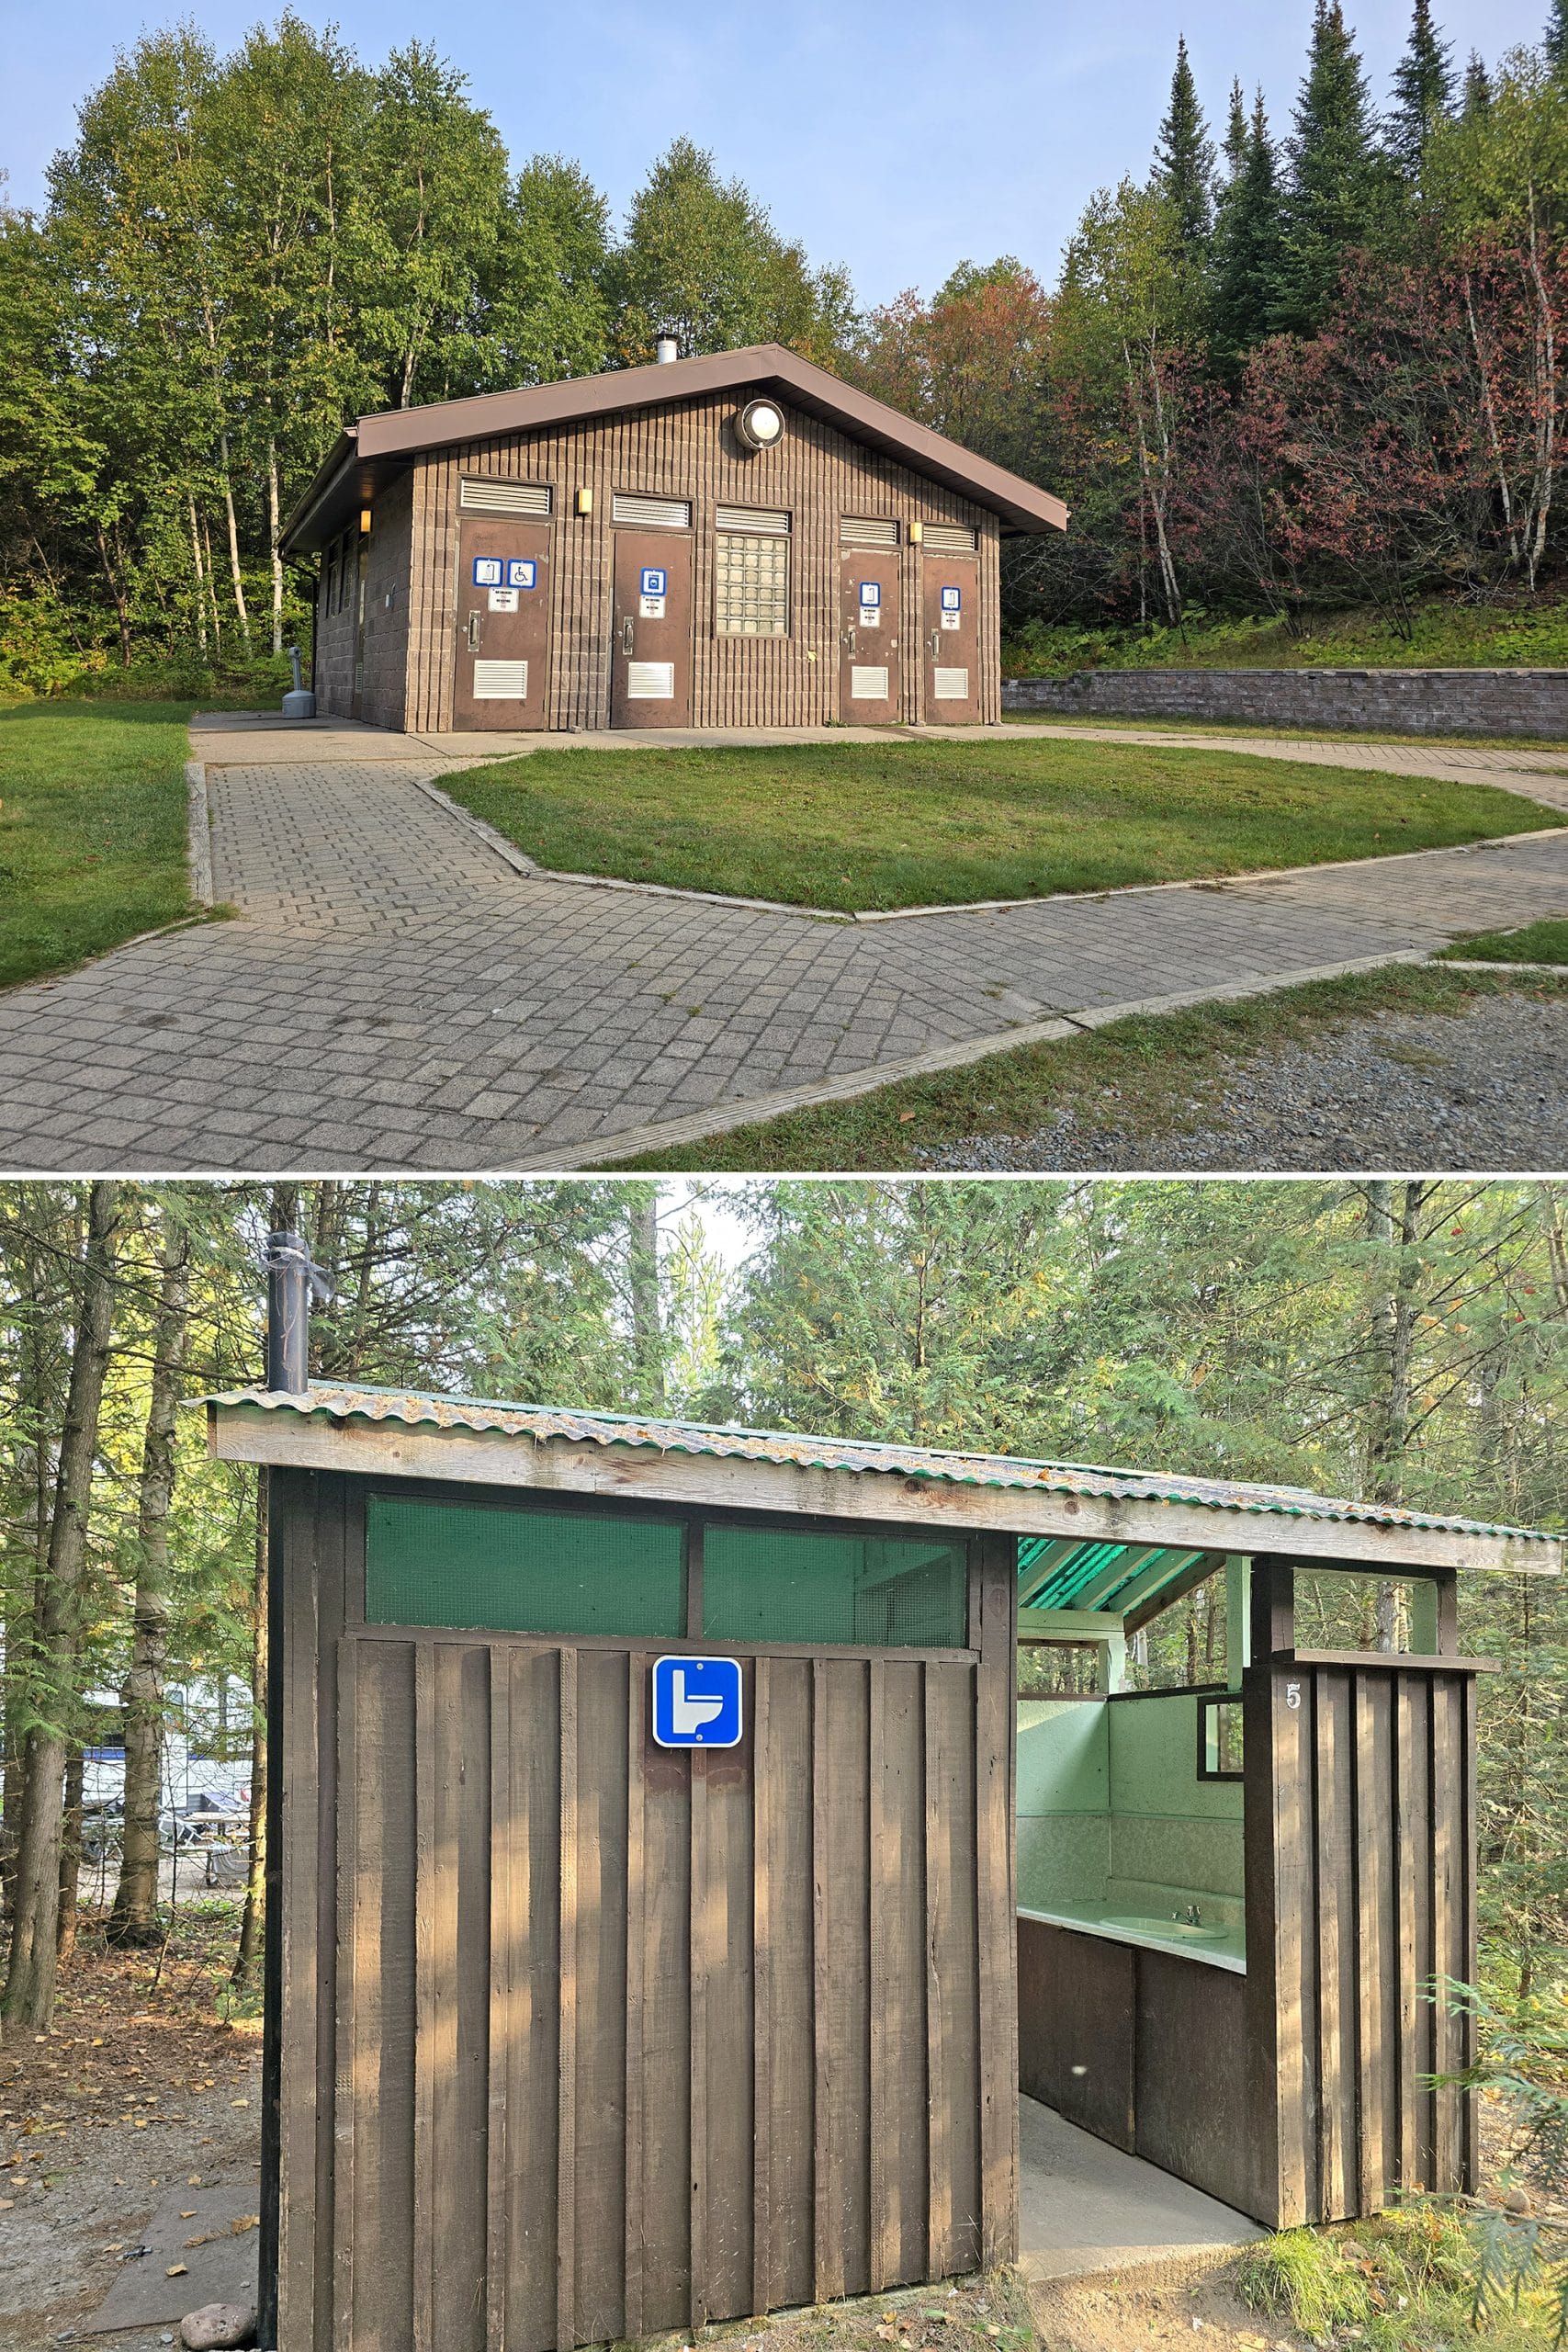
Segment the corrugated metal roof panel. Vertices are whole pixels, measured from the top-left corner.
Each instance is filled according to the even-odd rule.
[[[558,1441],[754,1460],[827,1470],[922,1477],[969,1485],[1185,1504],[1229,1513],[1273,1515],[1517,1539],[1557,1546],[1562,1539],[1538,1529],[1517,1528],[1383,1504],[1325,1497],[1293,1487],[1086,1464],[944,1451],[895,1443],[708,1425],[549,1406],[527,1405],[355,1385],[321,1383],[299,1397],[254,1387],[232,1390],[193,1400],[222,1410],[253,1408],[307,1418],[354,1419],[507,1435],[540,1442]]]

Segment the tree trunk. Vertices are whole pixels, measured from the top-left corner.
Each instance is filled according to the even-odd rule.
[[[272,603],[272,651],[275,656],[282,655],[284,568],[280,549],[281,526],[279,474],[276,443],[269,438],[267,473],[268,527]]]
[[[238,1951],[231,1976],[236,1990],[249,1992],[259,1978],[262,1956],[266,1857],[266,1807],[268,1757],[266,1730],[269,1663],[269,1502],[268,1470],[258,1466],[255,1512],[254,1600],[252,1682],[253,1724],[248,1837],[249,1849],[248,1871]]]
[[[198,644],[203,662],[208,660],[209,645],[207,620],[207,592],[196,502],[193,495],[187,500],[193,560],[194,609]]]
[[[249,1862],[239,1946],[231,1979],[238,1990],[251,1989],[261,1969],[265,1910],[266,1813],[269,1755],[267,1735],[271,1663],[269,1634],[270,1590],[269,1557],[270,1504],[268,1473],[265,1466],[258,1469],[255,1529],[252,1690],[253,1717],[251,1788],[248,1829]],[[269,1203],[269,1226],[275,1231],[299,1229],[301,1211],[299,1188],[291,1183],[275,1185]]]
[[[628,1205],[628,1288],[631,1310],[633,1350],[638,1401],[643,1411],[661,1412],[665,1409],[658,1252],[658,1195],[652,1185]]]
[[[107,1934],[111,1944],[138,1945],[156,1942],[161,1933],[157,1911],[160,1774],[164,1727],[164,1690],[170,1611],[168,1522],[175,1473],[175,1430],[187,1337],[190,1249],[188,1236],[165,1210],[157,1306],[153,1322],[152,1382],[141,1474],[131,1663],[121,1693],[125,1738],[124,1854]]]
[[[225,430],[220,436],[220,445],[223,487],[231,582],[237,617],[242,633],[248,646],[250,642],[250,626],[242,574],[236,514],[231,481],[229,437]]]
[[[71,1744],[65,1772],[59,1876],[59,1907],[55,1939],[57,1961],[65,1962],[74,1951],[78,1918],[80,1867],[82,1845],[85,1758],[82,1743],[77,1739]]]
[[[27,1736],[17,1857],[16,1907],[8,1973],[0,2006],[0,2024],[13,2030],[46,2032],[53,2011],[65,1770],[69,1743],[63,1719],[72,1709],[99,1419],[112,1335],[115,1233],[121,1189],[110,1181],[91,1185],[80,1306],[66,1406],[49,1550],[35,1645],[46,1718],[34,1722]]]
[[[1398,1504],[1402,1497],[1404,1452],[1410,1436],[1411,1357],[1417,1269],[1415,1248],[1426,1184],[1413,1180],[1404,1184],[1396,1212],[1393,1185],[1388,1180],[1372,1180],[1367,1186],[1366,1234],[1387,1254],[1387,1269],[1379,1278],[1371,1306],[1371,1327],[1377,1385],[1371,1397],[1366,1451],[1368,1495],[1371,1500]],[[1377,1649],[1389,1653],[1397,1646],[1401,1622],[1401,1588],[1384,1579],[1375,1589],[1372,1627]]]

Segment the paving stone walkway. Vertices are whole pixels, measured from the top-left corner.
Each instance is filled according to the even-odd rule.
[[[216,893],[243,918],[130,944],[71,975],[0,995],[0,1166],[11,1171],[507,1170],[580,1165],[639,1141],[647,1127],[726,1119],[740,1102],[764,1110],[781,1095],[1021,1037],[1048,1019],[1195,991],[1211,994],[1438,945],[1458,933],[1568,910],[1568,833],[1219,886],[1199,885],[863,925],[522,876],[421,786],[454,763],[408,740],[341,729],[331,739],[247,744],[234,732],[209,769]]]

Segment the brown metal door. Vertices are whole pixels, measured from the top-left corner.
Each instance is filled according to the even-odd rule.
[[[459,525],[457,623],[454,724],[456,730],[534,730],[547,727],[550,632],[550,529],[548,524],[494,516],[463,515]]]
[[[847,723],[873,724],[896,722],[901,718],[899,640],[902,626],[897,549],[847,549],[841,555],[841,596],[840,718]]]
[[[616,727],[682,727],[690,724],[692,650],[692,544],[689,536],[672,531],[616,531],[614,573],[611,721]]]
[[[922,556],[923,719],[930,724],[976,724],[980,719],[977,597],[979,567],[974,559],[927,553]]]

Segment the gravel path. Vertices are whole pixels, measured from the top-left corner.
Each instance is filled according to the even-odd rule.
[[[1327,1171],[1345,1169],[1551,1170],[1568,1167],[1568,1004],[1499,994],[1458,1015],[1384,1013],[1354,1022],[1316,1040],[1256,1050],[1224,1062],[1195,1086],[1180,1125],[1145,1127],[1117,1108],[1128,1096],[1107,1091],[1104,1124],[1088,1125],[1077,1111],[1065,1107],[1026,1136],[980,1135],[919,1154],[921,1166],[942,1171],[1194,1170],[1245,1171],[1261,1169]]]

